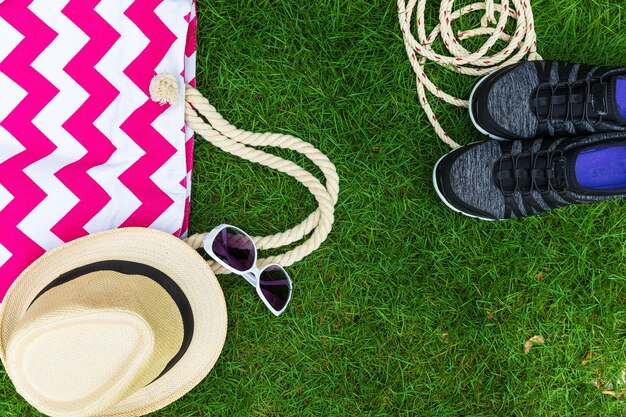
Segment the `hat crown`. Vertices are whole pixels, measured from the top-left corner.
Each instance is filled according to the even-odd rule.
[[[30,402],[46,414],[65,417],[97,415],[124,400],[159,377],[169,362],[177,353],[183,342],[183,321],[175,302],[163,287],[146,276],[124,274],[111,271],[98,271],[80,277],[48,290],[34,301],[22,319],[7,345],[7,370],[11,375],[18,391]]]

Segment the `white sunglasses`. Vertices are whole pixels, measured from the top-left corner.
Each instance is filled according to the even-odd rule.
[[[213,229],[204,240],[204,249],[211,257],[222,266],[232,272],[242,276],[256,289],[259,296],[274,315],[278,316],[285,311],[291,299],[292,291],[292,281],[283,267],[277,264],[270,264],[261,269],[256,266],[257,258],[257,248],[252,238],[240,229],[230,225],[223,224]]]

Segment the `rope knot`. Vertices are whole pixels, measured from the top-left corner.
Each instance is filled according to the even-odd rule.
[[[161,106],[166,104],[175,105],[178,103],[179,89],[178,81],[172,74],[166,73],[162,73],[155,76],[151,81],[149,89],[151,100],[160,104]]]

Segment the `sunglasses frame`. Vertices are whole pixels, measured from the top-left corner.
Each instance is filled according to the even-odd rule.
[[[216,262],[233,273],[241,276],[256,289],[258,295],[270,311],[276,316],[281,315],[288,307],[292,298],[293,286],[291,278],[284,268],[280,265],[274,263],[266,265],[261,269],[257,268],[258,251],[254,240],[245,232],[239,228],[228,224],[223,224],[216,227],[208,233],[203,243],[204,248],[207,254]],[[240,271],[232,267],[218,257],[213,250],[213,244],[218,235],[224,228],[231,228],[249,239],[252,244],[254,251],[254,259],[253,266],[249,269],[245,271]],[[276,310],[268,301],[262,291],[260,284],[261,279],[261,274],[270,267],[277,267],[281,269],[287,278],[289,283],[289,296],[284,307],[280,310]]]

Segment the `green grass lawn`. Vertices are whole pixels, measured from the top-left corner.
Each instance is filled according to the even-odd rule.
[[[618,379],[626,363],[626,206],[622,200],[593,206],[571,207],[522,221],[481,222],[450,211],[438,200],[431,183],[431,167],[448,150],[436,136],[417,102],[414,76],[405,53],[394,0],[199,0],[199,88],[230,122],[248,130],[292,133],[318,146],[336,165],[343,181],[335,227],[328,241],[309,258],[289,268],[295,284],[293,303],[284,315],[275,319],[244,280],[234,276],[220,276],[229,309],[229,332],[222,356],[207,379],[184,398],[154,416],[624,416],[626,402],[603,394],[594,384]],[[314,199],[294,180],[224,153],[199,139],[197,144],[191,231],[202,232],[220,223],[231,223],[257,235],[279,232],[300,222],[315,208]],[[626,65],[626,4],[621,0],[533,0],[540,54],[545,58],[600,64]],[[482,139],[463,110],[436,102],[435,111],[453,138],[463,144]],[[4,372],[0,372],[0,416],[39,416],[18,397]],[[467,96],[475,79],[430,68],[433,79],[452,93]],[[537,334],[547,341],[524,355],[524,341]],[[288,152],[279,152],[298,161],[302,159]]]

